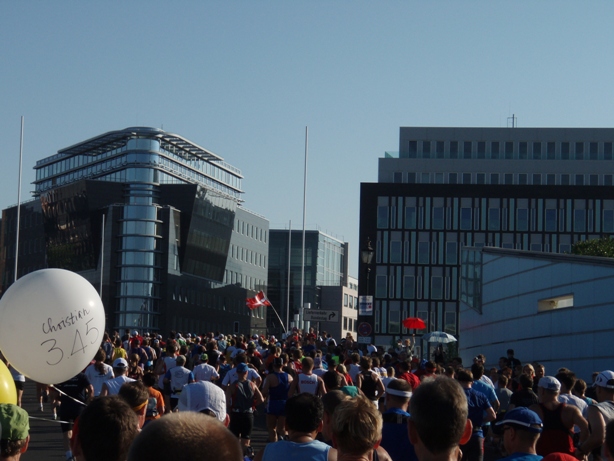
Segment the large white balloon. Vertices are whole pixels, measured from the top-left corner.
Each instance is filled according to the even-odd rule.
[[[44,269],[29,274],[16,281],[6,292],[0,300],[0,349],[15,368],[31,379],[41,383],[58,384],[71,378],[83,370],[92,360],[100,345],[105,329],[105,317],[104,308],[96,290],[86,279],[76,273],[61,269]]]

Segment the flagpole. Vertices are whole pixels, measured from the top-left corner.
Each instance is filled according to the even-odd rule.
[[[287,330],[282,320],[277,311],[269,300],[269,304],[270,306],[273,310],[279,320],[282,327],[284,331],[284,333],[287,333]]]
[[[14,279],[14,283],[18,277],[18,265],[19,245],[20,223],[21,199],[21,191],[22,169],[23,138],[24,126],[24,116],[21,116],[21,122],[20,145],[19,165],[18,184],[18,192],[17,215],[16,240],[15,251]]]
[[[101,240],[100,265],[100,284],[99,295],[102,300],[103,284],[104,262],[104,252],[105,244],[104,246],[105,234],[105,216],[103,212],[102,217],[102,236]]]
[[[289,230],[288,239],[289,239],[288,246],[288,258],[287,281],[287,294],[286,307],[287,305],[286,314],[286,325],[290,325],[289,319],[290,305],[291,269],[291,238],[292,224],[290,219],[289,224]]]
[[[305,134],[305,149],[304,172],[304,186],[303,209],[303,219],[302,242],[302,252],[301,275],[300,309],[301,314],[300,318],[301,322],[300,328],[304,328],[304,322],[303,318],[304,314],[304,289],[305,267],[305,237],[306,215],[306,197],[307,175],[308,144],[308,128],[306,125]]]

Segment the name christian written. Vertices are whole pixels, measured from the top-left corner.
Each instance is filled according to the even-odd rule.
[[[56,332],[74,325],[81,320],[86,318],[90,315],[90,311],[84,308],[78,309],[71,313],[63,319],[59,321],[55,321],[53,318],[48,318],[47,321],[42,324],[42,330],[44,334],[48,334]]]

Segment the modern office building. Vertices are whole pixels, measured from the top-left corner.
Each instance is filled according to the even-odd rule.
[[[305,243],[304,270],[302,270],[303,258],[303,230],[294,230],[270,229],[267,296],[279,314],[284,325],[295,322],[295,317],[301,314],[301,289],[303,285],[303,305],[309,304],[312,309],[318,309],[320,305],[320,292],[319,287],[348,285],[348,266],[349,244],[317,230],[305,230]],[[270,308],[267,319],[269,331],[279,335],[284,331],[277,317]],[[304,284],[300,283],[304,271]],[[290,278],[288,283],[288,273]]]
[[[103,134],[58,151],[55,155],[36,162],[35,200],[22,206],[18,276],[45,267],[60,267],[80,273],[101,291],[106,312],[108,329],[135,329],[166,332],[173,329],[185,332],[222,331],[229,333],[235,331],[265,333],[265,309],[247,311],[244,299],[267,285],[268,220],[242,208],[241,172],[217,155],[177,135],[153,128],[135,127]],[[17,206],[3,211],[1,279],[3,291],[12,283],[14,275]]]
[[[614,129],[496,128],[443,128],[407,127],[400,130],[399,152],[379,159],[378,183],[362,183],[361,191],[360,243],[364,246],[370,238],[375,250],[367,287],[367,266],[361,262],[359,266],[360,294],[374,296],[373,315],[359,315],[359,334],[366,331],[378,344],[388,345],[396,338],[414,333],[402,327],[401,320],[412,315],[426,321],[427,329],[415,333],[440,330],[459,336],[459,297],[460,251],[463,246],[490,246],[513,249],[549,252],[567,252],[575,241],[614,234],[613,144]]]
[[[563,366],[570,369],[589,383],[592,371],[612,368],[610,345],[614,329],[614,318],[611,314],[612,290],[614,283],[614,259],[597,257],[522,251],[487,247],[479,249],[468,247],[462,250],[461,301],[460,323],[462,334],[462,343],[459,351],[464,363],[471,363],[471,358],[482,352],[488,359],[487,367],[497,366],[498,357],[505,356],[508,348],[514,349],[516,357],[524,363],[536,361],[543,364],[550,375]]]

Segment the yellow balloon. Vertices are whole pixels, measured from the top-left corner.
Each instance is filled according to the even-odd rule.
[[[17,404],[17,393],[13,377],[4,362],[0,360],[0,403]]]

